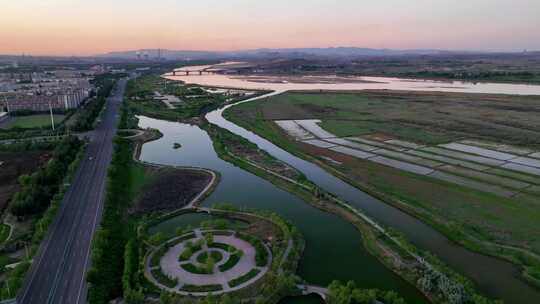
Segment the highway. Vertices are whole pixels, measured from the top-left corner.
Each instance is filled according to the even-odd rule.
[[[71,304],[86,303],[87,291],[86,275],[90,262],[90,253],[92,238],[101,218],[105,196],[105,191],[107,172],[112,157],[113,147],[113,138],[116,133],[119,114],[119,108],[122,101],[127,80],[120,80],[107,101],[105,110],[89,144],[86,153],[77,170],[54,221],[49,228],[47,235],[43,241],[25,280],[24,284],[17,297],[17,303],[32,304],[48,304],[67,303]]]

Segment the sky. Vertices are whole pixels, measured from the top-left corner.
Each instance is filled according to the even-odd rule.
[[[80,0],[0,0],[0,54],[61,55],[91,55],[114,51],[157,48],[179,50],[231,50],[265,48],[325,47],[350,46],[376,48],[409,49],[487,50],[502,51],[540,50],[540,0],[295,0]]]

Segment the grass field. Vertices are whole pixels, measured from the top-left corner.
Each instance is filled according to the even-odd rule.
[[[21,116],[13,117],[11,121],[8,123],[7,128],[34,128],[51,127],[51,122],[50,115],[46,114],[38,114],[40,115]],[[55,126],[60,123],[64,120],[65,115],[53,114]]]
[[[356,94],[338,93],[321,94],[315,93],[287,93],[272,97],[270,103],[257,102],[245,104],[240,107],[244,114],[250,115],[245,119],[254,119],[253,115],[260,114],[262,119],[272,120],[303,119],[322,119],[324,129],[341,137],[345,136],[378,133],[388,134],[401,139],[422,143],[433,144],[448,142],[460,138],[469,138],[490,139],[509,144],[536,147],[540,147],[540,121],[538,114],[540,110],[540,97],[426,92],[368,91]]]
[[[540,266],[540,260],[532,261],[515,252],[493,249],[495,243],[518,248],[540,254],[540,227],[540,200],[537,196],[521,193],[509,198],[480,191],[428,177],[409,173],[369,161],[356,158],[292,140],[272,121],[296,119],[320,119],[324,129],[341,137],[347,136],[370,135],[395,138],[423,144],[438,144],[468,138],[487,140],[538,148],[540,143],[540,119],[536,112],[540,107],[540,99],[536,97],[526,97],[460,94],[393,92],[378,92],[346,93],[287,93],[266,99],[240,105],[226,111],[225,116],[236,123],[251,130],[299,156],[318,160],[328,170],[362,189],[378,194],[390,203],[398,205],[433,225],[453,239],[480,251],[508,257],[517,263]],[[327,157],[339,162],[325,161]]]

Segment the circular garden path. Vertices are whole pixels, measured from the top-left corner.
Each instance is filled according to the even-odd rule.
[[[221,294],[241,289],[252,284],[265,275],[269,268],[272,258],[270,250],[264,244],[264,248],[268,253],[266,266],[258,267],[256,263],[256,249],[252,244],[237,237],[233,231],[208,231],[213,233],[213,242],[209,245],[203,235],[207,231],[194,230],[195,237],[178,242],[167,250],[160,260],[159,266],[151,268],[150,261],[157,250],[152,251],[147,258],[145,274],[148,279],[160,288],[183,295],[204,296],[210,294]],[[177,284],[174,288],[165,286],[151,273],[159,269],[168,279],[176,280]],[[217,256],[222,258],[215,262],[212,270],[208,270],[208,265],[203,263],[200,255],[205,254],[209,256]],[[194,248],[188,258],[180,258],[188,247]],[[204,271],[193,271],[193,268],[201,269]],[[212,286],[212,291],[203,290]],[[168,241],[173,242],[183,236]],[[234,253],[239,251],[243,253],[239,255]],[[193,246],[194,242],[199,246]],[[249,279],[240,279],[244,277]]]

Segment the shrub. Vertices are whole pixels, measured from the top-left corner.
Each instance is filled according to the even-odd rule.
[[[169,277],[162,273],[161,269],[155,269],[151,271],[153,277],[160,283],[170,288],[174,288],[178,283],[176,279],[169,278]]]
[[[243,253],[241,250],[237,250],[234,254],[231,254],[228,260],[223,264],[219,266],[219,270],[222,272],[228,271],[229,270],[235,266],[238,262],[243,254]]]
[[[193,285],[185,284],[181,289],[182,291],[191,292],[211,292],[223,290],[221,285]]]
[[[196,274],[210,274],[212,273],[211,269],[210,271],[205,267],[199,267],[191,263],[187,263],[185,264],[181,264],[181,267],[188,272]]]
[[[186,261],[190,259],[193,254],[193,250],[192,249],[188,247],[181,253],[179,261]]]
[[[235,287],[244,283],[250,280],[256,276],[260,273],[260,270],[258,269],[252,269],[247,273],[239,277],[228,282],[229,286],[231,287]]]
[[[260,240],[252,236],[237,233],[237,237],[245,241],[250,243],[251,245],[255,247],[256,251],[256,258],[255,256],[257,266],[260,267],[266,266],[266,265],[268,261],[268,253],[266,248]]]

